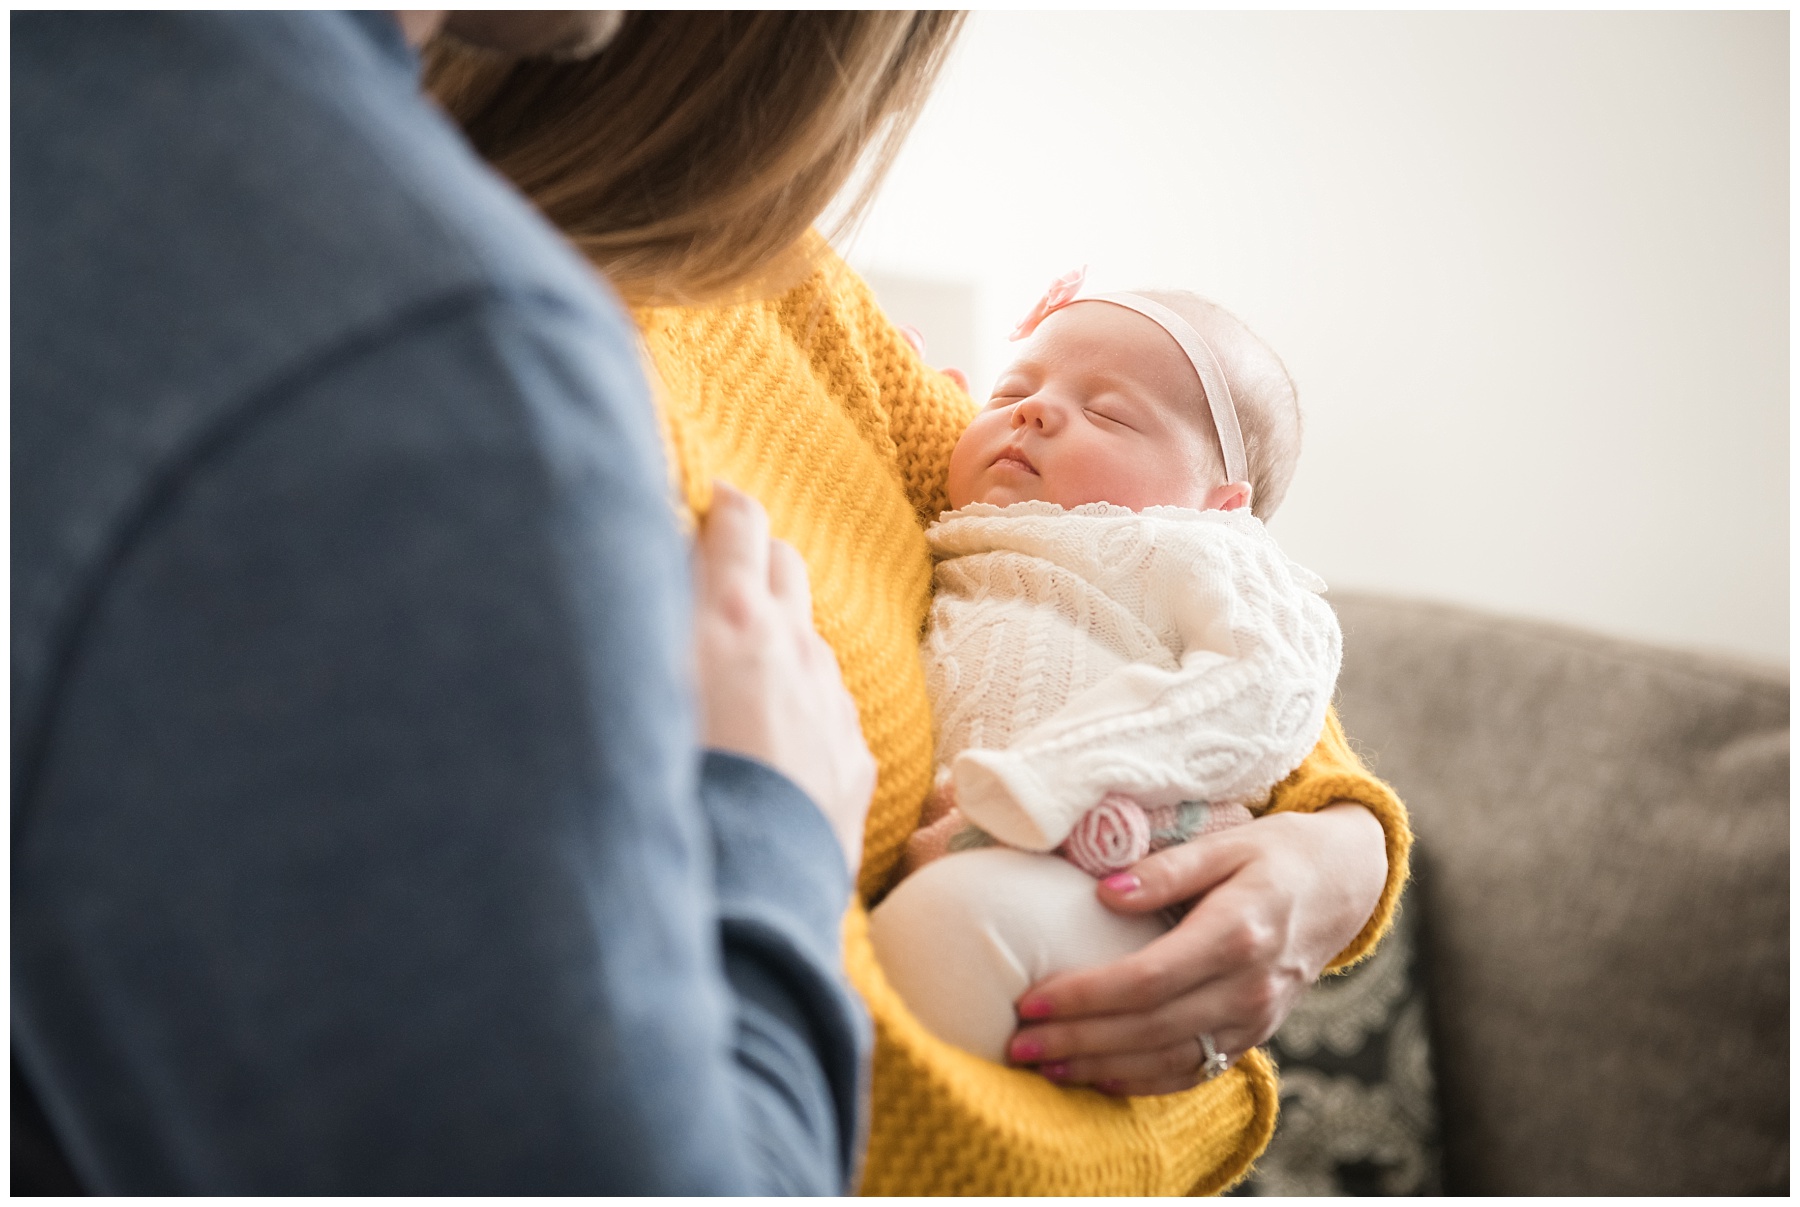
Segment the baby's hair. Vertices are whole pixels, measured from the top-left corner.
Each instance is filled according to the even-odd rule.
[[[1291,482],[1301,446],[1302,423],[1297,390],[1283,362],[1272,349],[1230,311],[1192,292],[1176,290],[1140,290],[1138,295],[1163,304],[1195,327],[1218,356],[1231,389],[1245,445],[1254,515],[1266,521],[1275,513]]]

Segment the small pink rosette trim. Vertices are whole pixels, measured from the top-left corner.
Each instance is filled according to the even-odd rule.
[[[1133,800],[1112,792],[1083,816],[1059,850],[1068,861],[1095,878],[1102,878],[1130,867],[1145,857],[1150,852],[1152,828],[1145,810]]]

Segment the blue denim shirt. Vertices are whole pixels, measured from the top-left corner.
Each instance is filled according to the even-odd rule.
[[[827,824],[793,784],[758,763],[698,751],[687,677],[688,572],[627,321],[589,271],[418,95],[418,64],[384,14],[30,15],[13,17],[13,682],[12,1012],[14,1059],[83,1187],[109,1193],[838,1193],[853,1174],[868,1032],[841,974],[838,929],[850,885]]]

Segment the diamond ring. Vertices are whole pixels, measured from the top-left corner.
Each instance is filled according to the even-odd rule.
[[[1229,1063],[1226,1055],[1218,1050],[1212,1036],[1208,1033],[1201,1032],[1195,1038],[1201,1049],[1201,1060],[1196,1070],[1203,1081],[1209,1081],[1226,1071]]]

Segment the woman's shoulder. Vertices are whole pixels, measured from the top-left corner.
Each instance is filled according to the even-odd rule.
[[[739,298],[701,302],[640,305],[632,310],[647,338],[688,339],[707,333],[741,335],[751,331],[797,344],[813,345],[834,333],[819,328],[820,319],[833,319],[845,335],[868,337],[872,311],[880,311],[868,286],[821,238],[811,235],[807,255],[796,258],[796,275],[764,286]]]
[[[669,397],[678,402],[729,392],[740,406],[790,408],[804,395],[848,418],[874,452],[895,469],[921,519],[943,509],[949,452],[974,412],[974,402],[948,378],[923,364],[883,311],[867,283],[815,234],[805,275],[774,296],[716,305],[643,307],[634,311],[648,354]]]
[[[825,248],[804,277],[778,292],[722,302],[641,306],[632,311],[652,360],[676,389],[684,378],[696,376],[714,381],[759,373],[778,360],[788,372],[804,367],[842,393],[865,373],[854,371],[867,343],[867,287]]]

